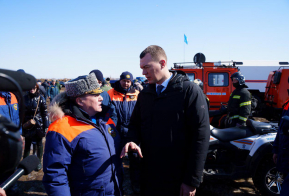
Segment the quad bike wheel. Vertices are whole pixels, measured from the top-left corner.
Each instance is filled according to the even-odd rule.
[[[255,176],[253,177],[253,181],[255,186],[263,196],[277,196],[280,194],[281,188],[283,181],[283,175],[279,172],[277,170],[275,165],[272,160],[267,160],[262,163],[261,163],[256,172]]]

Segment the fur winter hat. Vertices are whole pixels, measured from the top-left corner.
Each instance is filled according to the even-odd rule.
[[[72,97],[76,97],[80,96],[84,94],[99,94],[103,92],[104,91],[100,89],[100,84],[99,86],[98,81],[94,73],[90,73],[89,75],[84,76],[80,76],[77,78],[69,81],[65,83],[66,92],[67,96]]]

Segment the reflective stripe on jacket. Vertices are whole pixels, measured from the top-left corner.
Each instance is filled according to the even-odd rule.
[[[247,120],[251,112],[251,95],[249,91],[243,86],[239,86],[241,87],[235,89],[230,96],[229,102],[228,103],[228,107],[229,117],[231,120],[236,119],[239,124],[244,124]]]

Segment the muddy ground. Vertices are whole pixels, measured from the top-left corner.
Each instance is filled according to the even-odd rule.
[[[199,189],[197,189],[197,196],[252,196],[252,195],[256,196],[260,196],[253,184],[251,178],[232,181],[234,180],[214,179],[206,178]],[[34,171],[28,175],[22,176],[18,181],[16,185],[18,190],[17,195],[22,196],[38,196],[47,195],[41,181],[43,176],[43,172],[42,170],[38,172]],[[134,194],[130,186],[128,161],[124,162],[125,181],[123,186],[126,196],[139,196],[136,194]]]

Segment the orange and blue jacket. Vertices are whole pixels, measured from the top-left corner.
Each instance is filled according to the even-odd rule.
[[[0,91],[0,115],[2,115],[4,116],[18,126],[20,122],[19,113],[19,109],[18,102],[16,97],[13,93]],[[18,131],[20,131],[20,134],[22,134],[22,128]]]
[[[128,129],[128,127],[132,113],[136,104],[137,99],[139,92],[139,91],[132,88],[126,93],[121,93],[119,89],[120,88],[119,81],[115,83],[115,88],[108,91],[108,93],[116,108],[116,111],[118,119],[117,129],[120,133],[122,142],[126,142],[124,141],[127,135]]]
[[[89,196],[100,195],[107,195],[111,196],[116,195],[121,195],[121,187],[119,179],[121,170],[121,162],[119,156],[116,151],[117,141],[118,133],[109,126],[102,120],[98,120],[94,123],[86,118],[79,118],[72,114],[57,120],[50,125],[46,137],[46,142],[43,160],[43,169],[44,173],[43,182],[45,188],[48,195],[62,196],[77,195],[85,195]]]

